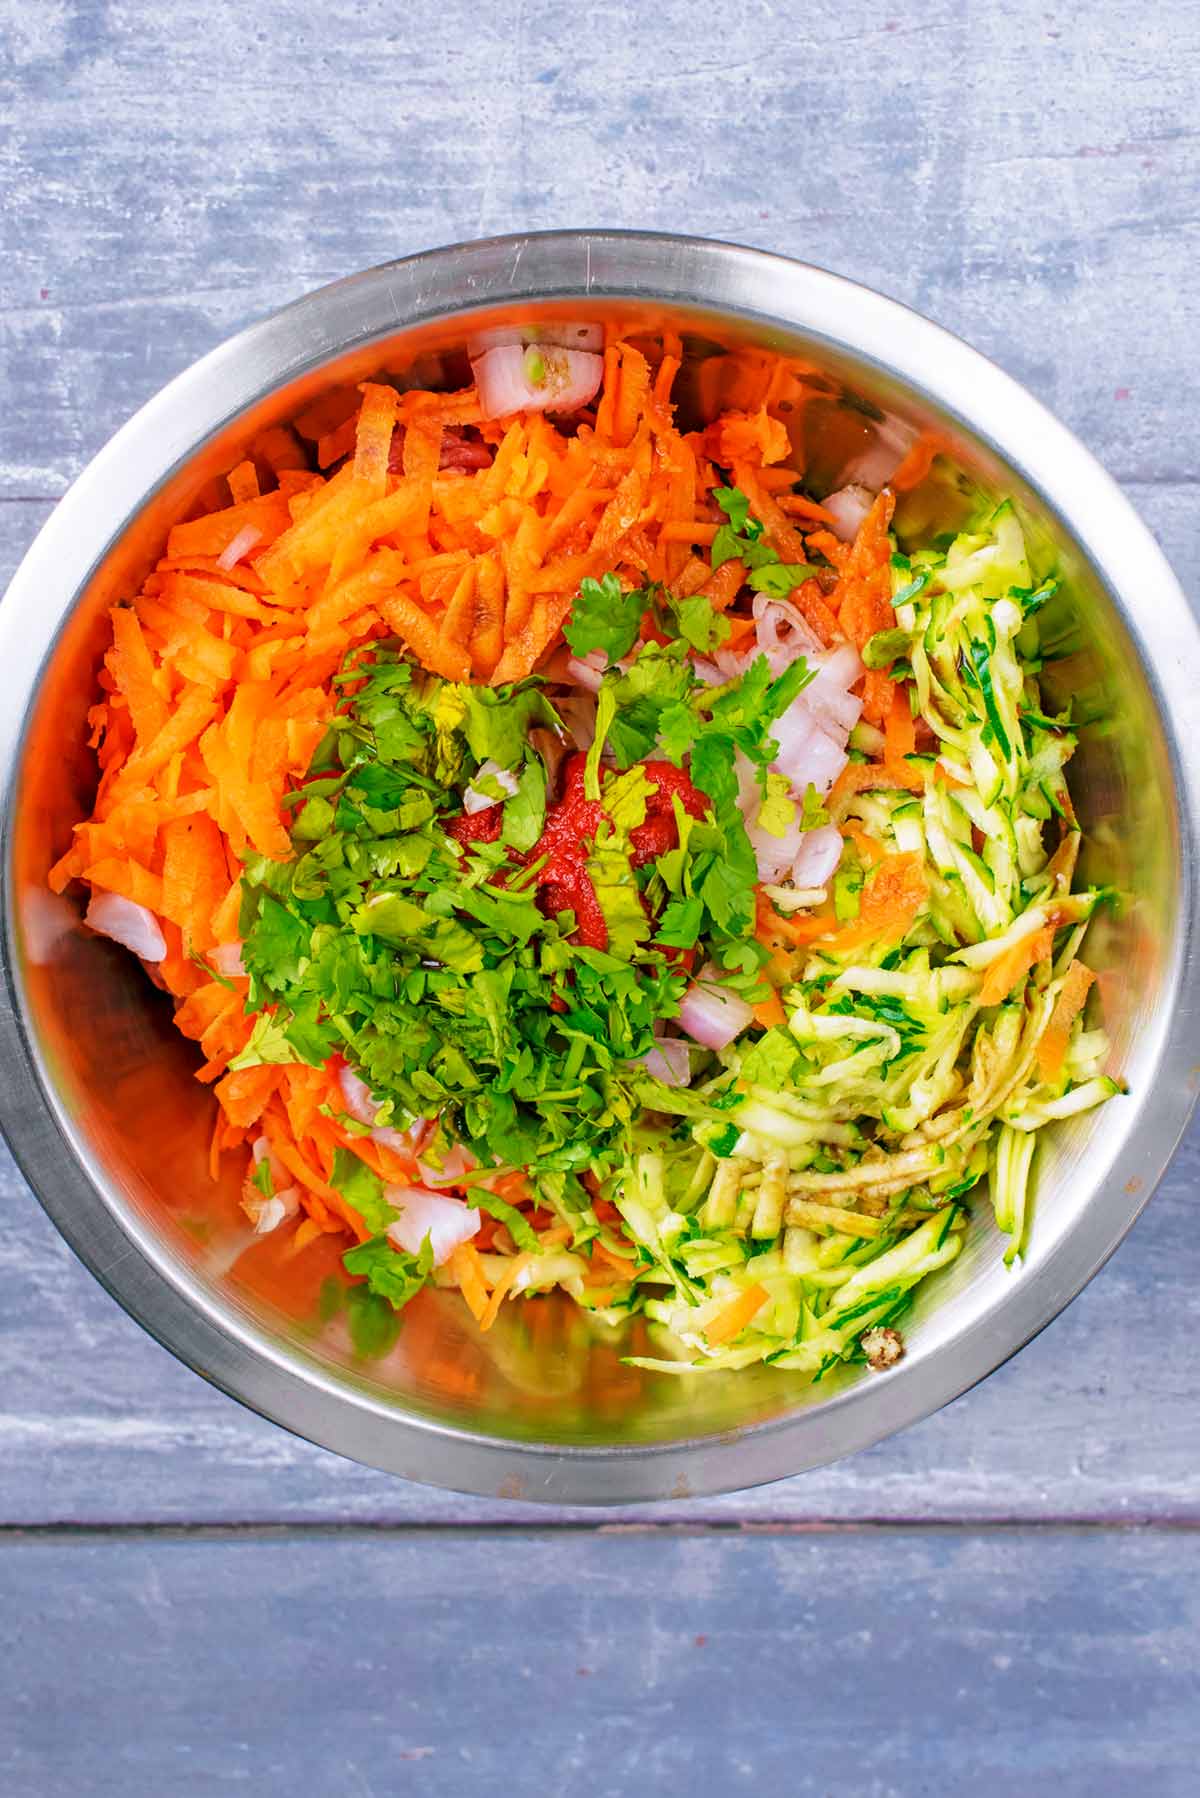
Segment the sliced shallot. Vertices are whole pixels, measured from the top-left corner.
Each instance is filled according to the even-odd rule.
[[[217,566],[225,571],[230,571],[261,541],[262,532],[258,527],[248,524],[238,532],[216,559]]]
[[[276,1191],[269,1196],[262,1195],[252,1188],[244,1192],[241,1201],[242,1208],[253,1225],[256,1234],[269,1234],[286,1220],[296,1215],[300,1206],[300,1196],[298,1188],[293,1185]]]
[[[574,683],[594,693],[599,691],[607,662],[607,658],[602,650],[597,650],[582,658],[572,656],[567,661],[566,670],[569,677]]]
[[[463,1145],[455,1143],[443,1154],[441,1167],[437,1168],[428,1162],[419,1159],[417,1166],[422,1179],[428,1187],[436,1188],[458,1185],[464,1176],[477,1168],[476,1160]]]
[[[834,519],[834,533],[844,542],[852,542],[870,510],[876,496],[870,489],[858,483],[850,483],[826,496],[821,503]]]
[[[396,1246],[414,1255],[419,1254],[426,1237],[430,1240],[435,1265],[442,1265],[457,1247],[473,1238],[481,1227],[482,1215],[458,1198],[416,1186],[389,1186],[384,1189],[385,1199],[401,1213],[386,1233]]]
[[[791,878],[794,886],[801,889],[824,887],[837,869],[843,849],[843,840],[836,826],[830,824],[802,833],[800,846],[791,867]]]
[[[753,1009],[743,998],[720,985],[716,971],[707,967],[685,996],[681,1005],[679,1021],[685,1031],[705,1047],[718,1051],[732,1042],[753,1020]]]
[[[688,1045],[680,1039],[658,1036],[652,1048],[639,1058],[646,1071],[666,1086],[678,1087],[687,1085],[690,1078],[690,1057]]]
[[[157,919],[145,906],[114,893],[101,891],[93,892],[83,920],[92,930],[117,942],[147,962],[159,963],[166,957],[167,946]]]
[[[483,417],[493,418],[531,411],[573,412],[588,404],[599,388],[603,370],[603,358],[596,354],[551,346],[522,346],[518,344],[490,349],[472,364]]]
[[[366,1084],[346,1063],[339,1067],[337,1076],[348,1114],[358,1123],[369,1126],[371,1139],[399,1155],[414,1159],[432,1125],[426,1119],[417,1119],[406,1132],[388,1126],[378,1126],[374,1124],[382,1103],[374,1098]]]
[[[207,958],[211,967],[220,975],[226,978],[244,977],[247,971],[244,965],[242,954],[243,944],[239,939],[232,942],[217,945],[211,950]]]
[[[489,759],[481,765],[474,779],[480,782],[490,779],[510,797],[518,791],[518,779],[512,772],[501,768],[499,764]],[[468,814],[473,814],[491,807],[496,803],[495,797],[487,794],[472,784],[466,788],[463,797],[463,809]]]
[[[918,434],[915,428],[892,416],[875,425],[871,444],[843,468],[842,475],[843,485],[859,485],[872,491],[873,495],[889,481]]]
[[[810,657],[821,650],[822,645],[798,608],[785,600],[774,599],[764,594],[756,594],[752,612],[756,620],[756,650],[746,657],[747,662],[757,652],[766,656],[773,675],[777,676],[802,655]]]

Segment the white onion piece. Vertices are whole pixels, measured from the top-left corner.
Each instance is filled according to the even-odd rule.
[[[862,677],[864,670],[857,651],[852,644],[841,644],[832,649],[810,657],[810,664],[815,670],[815,677],[800,696],[802,703],[832,737],[847,736],[858,721],[862,710],[862,699],[848,691]]]
[[[817,655],[810,657],[810,661],[819,667],[819,679],[824,678],[844,689],[852,687],[864,675],[864,667],[858,652],[852,643],[844,642],[822,651]]]
[[[731,680],[740,676],[758,651],[742,652],[722,648],[715,651],[713,655],[714,668],[720,680]]]
[[[815,907],[824,903],[828,896],[827,889],[823,887],[808,887],[804,888],[786,887],[767,883],[763,889],[778,911],[787,914],[803,908]]]
[[[400,1216],[388,1229],[387,1234],[395,1245],[413,1255],[419,1254],[426,1237],[430,1239],[435,1266],[443,1264],[457,1247],[473,1238],[481,1228],[481,1214],[457,1198],[416,1186],[389,1186],[384,1189],[385,1199],[400,1212]]]
[[[738,787],[738,805],[748,824],[758,815],[763,795],[755,767],[741,749],[734,749],[734,769]]]
[[[555,701],[556,709],[578,749],[584,751],[590,748],[595,738],[595,726],[596,706],[592,698],[568,698]]]
[[[296,1215],[300,1204],[300,1195],[296,1186],[286,1184],[286,1171],[273,1152],[265,1134],[260,1133],[251,1144],[253,1161],[256,1167],[267,1162],[273,1189],[271,1195],[263,1195],[247,1180],[241,1199],[242,1209],[254,1226],[256,1234],[264,1234],[274,1229],[287,1218]]]
[[[252,1157],[256,1168],[266,1161],[268,1167],[272,1186],[276,1191],[288,1185],[288,1172],[271,1147],[265,1133],[261,1133],[252,1142]]]
[[[356,1122],[373,1126],[380,1104],[374,1100],[365,1082],[345,1063],[338,1070],[338,1080],[348,1113]]]
[[[748,653],[744,660],[752,660],[755,653],[763,653],[776,677],[801,656],[811,657],[821,651],[823,645],[797,607],[785,600],[774,599],[764,594],[756,594],[752,608],[756,623],[756,649]]]
[[[298,1213],[300,1205],[300,1195],[297,1187],[293,1185],[264,1196],[252,1189],[244,1193],[241,1202],[242,1208],[253,1225],[255,1234],[267,1234]]]
[[[821,503],[834,519],[833,528],[838,538],[845,542],[852,542],[870,510],[876,496],[869,488],[858,483],[851,483],[826,496]]]
[[[247,973],[242,956],[243,942],[235,940],[229,943],[216,945],[210,952],[208,958],[209,964],[217,973],[226,978],[244,977]]]
[[[483,417],[505,417],[515,413],[533,411],[572,412],[587,404],[598,390],[603,372],[603,357],[592,353],[554,347],[539,347],[530,352],[518,344],[491,349],[472,364]],[[535,382],[531,377],[531,364],[541,361],[542,378]]]
[[[261,540],[263,532],[257,527],[248,524],[239,531],[216,559],[217,566],[224,571],[231,571]]]
[[[803,794],[809,784],[822,796],[828,792],[848,762],[844,735],[834,738],[818,724],[806,742],[802,753],[785,772],[798,793]]]
[[[500,326],[475,333],[468,341],[468,353],[473,358],[479,358],[488,350],[515,345],[543,344],[581,351],[600,352],[604,347],[604,327],[599,324],[571,321],[522,326]]]
[[[463,1145],[454,1143],[442,1157],[442,1165],[440,1169],[425,1161],[418,1161],[417,1166],[422,1179],[428,1187],[457,1186],[465,1175],[474,1171],[477,1165],[475,1159]]]
[[[510,797],[518,791],[518,779],[511,771],[503,769],[493,760],[489,759],[482,764],[474,778],[482,782],[489,777]],[[463,795],[463,809],[468,814],[474,814],[499,802],[481,791],[472,784],[468,786]]]
[[[690,1056],[688,1045],[680,1039],[660,1036],[655,1038],[655,1045],[639,1059],[648,1073],[665,1085],[675,1087],[687,1085],[690,1078]]]
[[[782,836],[777,836],[755,825],[748,826],[747,833],[755,854],[759,880],[765,882],[777,881],[792,865],[799,852],[801,833],[798,815]]]
[[[808,744],[820,725],[804,704],[802,695],[770,726],[770,734],[778,746],[774,769],[786,775],[790,783],[801,795],[804,791],[805,779],[801,773]]]
[[[344,1062],[338,1071],[338,1079],[348,1114],[357,1122],[371,1127],[370,1138],[398,1155],[414,1158],[432,1125],[429,1120],[417,1119],[406,1132],[387,1126],[375,1126],[375,1120],[381,1104],[371,1093],[365,1082]]]
[[[92,930],[115,941],[147,962],[156,963],[164,959],[167,952],[166,942],[157,919],[146,907],[119,895],[107,892],[93,892],[83,920]]]
[[[569,657],[566,666],[566,672],[573,682],[593,693],[598,692],[601,686],[606,660],[602,651],[598,651],[586,658]]]
[[[418,1127],[415,1123],[409,1131],[400,1131],[390,1126],[377,1126],[370,1131],[370,1139],[398,1155],[407,1158],[414,1158],[419,1145],[415,1133]],[[424,1131],[420,1132],[423,1140]]]
[[[823,888],[834,874],[842,855],[843,840],[836,826],[830,824],[802,833],[801,845],[791,868],[792,883],[798,888]]]
[[[720,986],[714,970],[704,969],[697,983],[690,988],[681,1005],[679,1021],[685,1031],[705,1047],[716,1050],[726,1047],[753,1021],[753,1008],[738,995]]]

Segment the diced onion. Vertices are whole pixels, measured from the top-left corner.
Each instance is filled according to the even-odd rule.
[[[747,663],[757,652],[765,655],[773,675],[777,677],[802,655],[809,657],[821,650],[822,644],[796,606],[785,600],[774,599],[764,594],[755,594],[753,613],[756,620],[756,650],[748,653],[742,660]]]
[[[817,726],[806,743],[802,754],[786,772],[797,792],[802,794],[810,783],[819,796],[827,793],[847,764],[848,760],[843,738],[839,741],[830,736],[822,727]]]
[[[850,483],[825,497],[821,503],[834,519],[834,532],[844,542],[852,542],[870,510],[876,496],[869,488],[858,483]]]
[[[836,826],[830,824],[802,833],[801,843],[791,869],[792,883],[798,888],[820,888],[825,886],[835,871],[842,856],[843,840]]]
[[[832,736],[847,735],[857,723],[862,711],[862,699],[848,691],[863,675],[863,665],[856,649],[851,644],[846,643],[808,657],[809,665],[816,670],[815,678],[804,690],[800,698],[805,707]]]
[[[371,1139],[398,1155],[413,1159],[432,1127],[428,1120],[419,1119],[405,1132],[389,1126],[376,1126],[375,1121],[381,1102],[375,1099],[366,1084],[346,1063],[339,1067],[337,1076],[348,1115],[361,1124],[373,1126],[370,1130]]]
[[[261,541],[262,532],[258,527],[248,524],[239,531],[216,559],[217,566],[225,571],[230,571]]]
[[[665,1085],[675,1087],[687,1085],[690,1078],[690,1056],[688,1045],[680,1039],[657,1036],[653,1047],[639,1059],[648,1073]]]
[[[385,1199],[401,1213],[386,1233],[396,1246],[413,1255],[419,1254],[426,1237],[430,1240],[435,1265],[442,1265],[457,1248],[475,1236],[481,1227],[481,1214],[456,1197],[415,1186],[389,1186],[384,1189]]]
[[[426,1185],[435,1188],[460,1184],[463,1176],[475,1170],[477,1164],[475,1159],[465,1147],[455,1142],[443,1156],[441,1169],[425,1161],[418,1161],[418,1171]]]
[[[158,963],[166,957],[167,945],[157,918],[144,906],[112,892],[93,892],[83,920],[92,930],[117,942],[147,962]]]
[[[568,677],[576,684],[594,693],[599,691],[607,662],[603,651],[594,651],[588,657],[580,658],[572,656],[567,660],[566,669]]]
[[[516,344],[489,349],[472,364],[482,412],[488,419],[529,411],[574,412],[588,403],[599,389],[604,359],[598,354],[550,346],[532,346],[525,348]]]
[[[244,977],[246,973],[242,955],[243,944],[240,940],[215,946],[208,955],[209,964],[217,973],[226,978]]]
[[[726,1047],[753,1021],[753,1008],[738,995],[719,985],[714,970],[706,969],[685,996],[680,1009],[680,1023],[686,1032],[705,1047],[716,1050]]]
[[[351,1070],[348,1065],[344,1064],[338,1070],[338,1080],[348,1113],[355,1121],[367,1125],[373,1125],[380,1105],[374,1100],[365,1082]]]
[[[300,1206],[300,1196],[298,1188],[292,1185],[273,1192],[270,1196],[262,1195],[252,1188],[243,1193],[241,1207],[253,1225],[256,1234],[268,1234],[286,1220],[296,1215]]]
[[[493,760],[489,759],[482,764],[474,778],[481,782],[490,778],[510,797],[518,791],[518,779],[511,771],[503,769]],[[463,808],[466,813],[473,814],[490,807],[497,802],[494,798],[479,790],[472,784],[467,787],[463,796]]]
[[[790,869],[799,853],[803,834],[797,814],[782,836],[772,834],[757,825],[748,825],[747,833],[755,854],[759,879],[765,882],[778,880]]]

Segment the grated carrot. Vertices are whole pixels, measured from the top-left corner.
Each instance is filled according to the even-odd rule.
[[[518,1275],[528,1263],[530,1258],[527,1252],[509,1259],[493,1287],[486,1308],[478,1320],[481,1330],[486,1331],[490,1330],[496,1321],[502,1302],[512,1288]]]
[[[1071,1026],[1084,1005],[1096,975],[1080,961],[1074,961],[1068,970],[1049,1021],[1038,1043],[1036,1053],[1039,1069],[1045,1082],[1055,1080],[1061,1071],[1069,1041]]]
[[[476,1321],[481,1324],[488,1311],[490,1300],[479,1254],[473,1243],[466,1242],[458,1245],[448,1258],[447,1265]]]
[[[365,1237],[365,1224],[330,1181],[336,1149],[350,1149],[386,1183],[413,1178],[407,1159],[343,1128],[340,1091],[323,1071],[302,1066],[230,1068],[250,1038],[245,980],[212,980],[195,959],[238,940],[242,862],[251,852],[282,860],[292,855],[285,795],[305,773],[336,705],[332,679],[354,647],[395,634],[422,666],[452,681],[517,682],[561,652],[563,628],[583,580],[615,571],[628,585],[662,580],[680,597],[703,592],[715,610],[728,611],[745,591],[746,569],[734,560],[713,571],[706,553],[719,528],[712,487],[741,485],[773,548],[789,564],[821,551],[838,574],[833,594],[809,578],[791,598],[824,643],[846,635],[860,645],[890,612],[880,559],[891,511],[882,498],[854,546],[829,537],[827,510],[795,490],[804,472],[794,422],[809,393],[801,367],[754,351],[709,358],[687,396],[710,420],[701,431],[679,430],[673,408],[683,346],[671,333],[608,344],[597,403],[566,430],[542,414],[484,421],[474,387],[451,393],[401,392],[386,379],[337,388],[311,400],[296,420],[260,431],[225,477],[213,479],[167,536],[166,553],[135,596],[112,609],[101,691],[88,719],[102,774],[94,808],[51,873],[56,889],[77,878],[146,906],[160,921],[168,951],[156,978],[174,995],[178,1028],[199,1046],[198,1078],[213,1088],[219,1109],[212,1159],[261,1129],[300,1190],[306,1215],[290,1239],[294,1253],[327,1232]],[[846,770],[837,797],[869,784],[923,786],[899,703],[904,693],[873,673],[867,677],[866,711],[886,726],[884,763]],[[483,1329],[490,1328],[525,1259],[511,1255],[490,1293],[474,1243],[465,1245],[450,1269]],[[784,919],[760,904],[758,933],[785,965],[807,943],[845,941],[829,912]],[[864,912],[902,930],[915,891],[889,859],[880,862],[863,891]],[[731,611],[730,647],[753,640],[755,619]],[[759,1023],[774,1028],[785,1015],[777,992],[756,1008]],[[496,1182],[514,1204],[533,1209],[520,1174]],[[484,446],[483,467],[453,454],[468,431]],[[710,1326],[710,1341],[741,1329],[732,1310]],[[602,1247],[600,1263],[628,1281],[632,1266]],[[563,1245],[570,1233],[555,1224],[539,1233],[544,1249]]]
[[[761,1283],[756,1283],[741,1293],[708,1322],[703,1331],[710,1344],[719,1345],[731,1340],[737,1336],[750,1324],[770,1295]]]
[[[1050,955],[1053,947],[1054,927],[1050,925],[1021,938],[988,966],[979,993],[980,1006],[991,1006],[1001,1003],[1037,962]]]
[[[754,1004],[753,1013],[755,1022],[766,1028],[782,1026],[786,1020],[782,1003],[778,991],[773,991],[769,997]]]

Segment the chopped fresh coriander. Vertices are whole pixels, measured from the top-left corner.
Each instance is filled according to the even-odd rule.
[[[564,635],[573,653],[582,658],[598,650],[604,652],[610,665],[617,663],[629,652],[637,638],[646,604],[646,595],[640,590],[624,591],[617,577],[609,572],[599,581],[589,578],[584,579],[570,617],[564,626]]]

